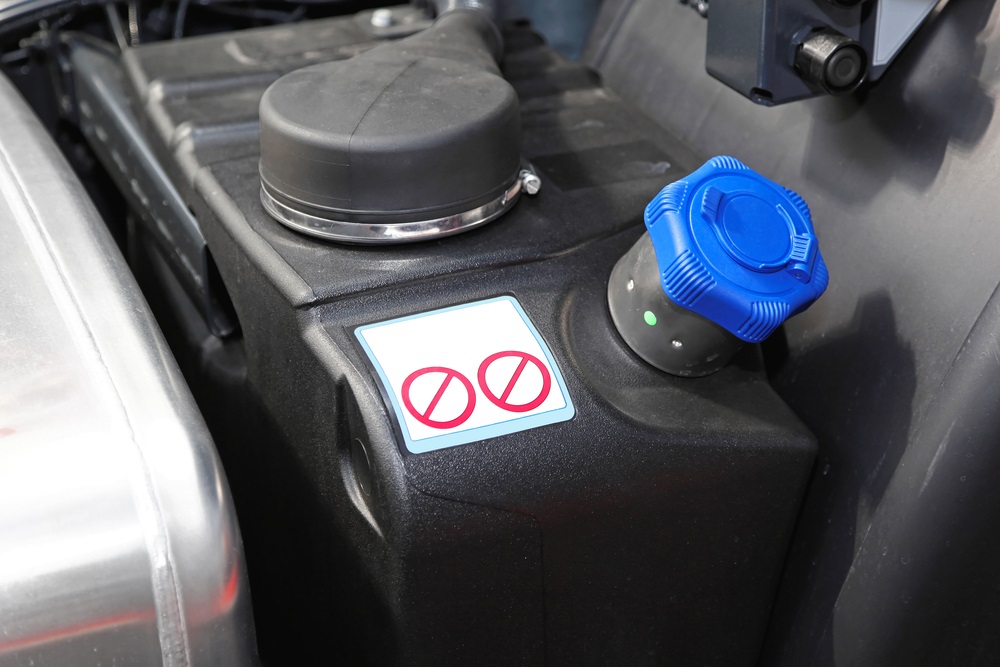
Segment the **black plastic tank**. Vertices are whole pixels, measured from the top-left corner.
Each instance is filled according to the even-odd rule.
[[[559,57],[524,26],[506,30],[502,73],[519,98],[522,158],[533,164],[545,187],[481,229],[422,243],[378,248],[335,244],[301,234],[274,220],[260,200],[258,135],[252,130],[263,91],[284,72],[366,51],[380,41],[364,21],[349,18],[140,46],[122,57],[129,93],[150,141],[197,217],[241,325],[241,334],[222,340],[206,336],[166,274],[149,281],[162,293],[168,332],[198,395],[227,398],[203,403],[233,488],[245,541],[261,651],[266,662],[309,664],[335,655],[373,664],[755,664],[790,537],[814,457],[814,438],[769,387],[756,345],[746,345],[726,367],[703,379],[679,378],[649,365],[620,338],[607,307],[608,280],[616,263],[643,234],[643,208],[664,187],[703,161],[601,86],[594,72]],[[233,60],[234,45],[255,58]]]

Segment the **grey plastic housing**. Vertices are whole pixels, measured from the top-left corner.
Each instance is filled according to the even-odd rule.
[[[406,39],[382,45],[348,60],[323,63],[289,73],[270,85],[260,102],[260,175],[264,191],[282,204],[307,215],[361,223],[392,223],[435,219],[465,212],[500,198],[516,180],[520,169],[520,119],[517,97],[511,86],[501,77],[495,58],[501,47],[491,20],[476,11],[453,11],[439,18],[430,29]]]
[[[759,104],[769,106],[806,98],[825,93],[836,94],[849,92],[864,80],[878,81],[936,4],[935,0],[881,0],[876,1],[818,0],[741,0],[713,3],[708,19],[706,68],[711,75]],[[814,76],[796,64],[801,46],[816,32],[835,33],[848,42],[850,51],[835,60],[864,55],[866,72],[839,86],[827,76]]]
[[[860,41],[863,18],[862,6],[840,7],[828,2],[812,0],[742,0],[738,2],[719,2],[712,5],[708,21],[706,68],[711,75],[759,104],[768,106],[810,97],[825,91],[817,84],[804,80],[794,66],[795,51],[804,36],[814,29],[826,28]]]

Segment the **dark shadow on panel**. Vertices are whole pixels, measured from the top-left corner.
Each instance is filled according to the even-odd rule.
[[[818,460],[799,520],[771,623],[771,631],[764,653],[764,664],[810,665],[817,667],[833,664],[831,636],[832,611],[856,549],[907,445],[916,380],[914,354],[909,345],[898,337],[892,302],[885,292],[876,292],[861,298],[849,326],[829,333],[824,344],[783,360],[780,340],[766,347],[775,388],[817,436],[820,446]]]

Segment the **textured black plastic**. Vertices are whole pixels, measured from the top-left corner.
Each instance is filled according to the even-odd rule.
[[[396,42],[390,42],[352,58],[309,66],[283,76],[266,90],[260,104],[261,178],[271,196],[300,212],[341,220],[375,220],[386,222],[435,219],[474,209],[502,196],[516,178],[520,168],[520,127],[516,93],[501,76],[492,54],[495,38],[490,20],[475,12],[452,12],[440,18],[428,30]]]
[[[757,348],[749,347],[721,372],[699,381],[672,377],[643,362],[618,338],[606,305],[607,280],[615,263],[643,233],[642,208],[662,187],[702,161],[602,87],[593,72],[560,58],[524,27],[505,32],[504,75],[519,95],[523,133],[520,151],[540,167],[544,190],[487,227],[444,240],[389,248],[350,247],[313,241],[271,220],[260,204],[252,117],[265,80],[296,59],[275,44],[344,55],[366,49],[352,20],[336,21],[137,47],[124,56],[135,99],[171,174],[183,183],[241,320],[243,338],[222,344],[206,338],[168,297],[178,355],[196,387],[226,465],[244,533],[262,655],[276,664],[314,664],[335,655],[348,664],[753,664],[758,655],[790,534],[814,455],[814,440],[766,383]],[[577,411],[572,420],[428,454],[405,455],[379,385],[352,333],[358,325],[506,294],[517,298],[552,351]],[[244,53],[280,52],[282,56],[232,64],[233,42]],[[228,367],[245,359],[245,375]]]
[[[1000,406],[1000,360],[997,282],[1000,277],[1000,190],[992,185],[1000,167],[1000,119],[994,63],[1000,62],[1000,6],[993,0],[948,3],[931,17],[877,84],[856,95],[762,110],[704,74],[705,23],[675,3],[656,0],[608,0],[590,51],[608,85],[708,154],[725,151],[768,166],[768,175],[809,199],[823,253],[837,282],[813,308],[786,323],[782,337],[769,341],[774,385],[817,434],[821,447],[762,662],[767,665],[996,665],[1000,659],[1000,485]]]

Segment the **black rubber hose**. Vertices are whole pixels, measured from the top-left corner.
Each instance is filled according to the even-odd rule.
[[[499,14],[496,0],[432,0],[432,5],[438,17],[454,12],[474,12],[488,19],[496,39],[495,49],[491,46],[495,59],[499,60],[502,54],[502,38],[499,26]]]

